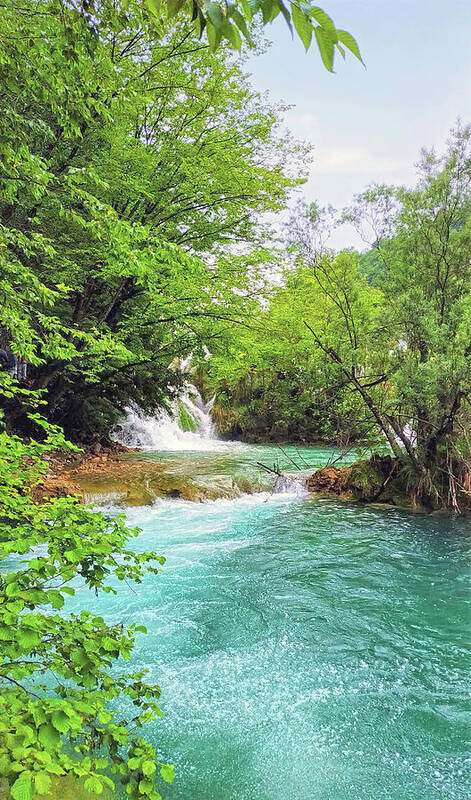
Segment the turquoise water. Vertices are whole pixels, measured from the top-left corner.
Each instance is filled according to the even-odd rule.
[[[318,468],[331,464],[338,466],[352,461],[356,458],[353,452],[343,454],[331,447],[296,447],[288,445],[248,445],[240,443],[208,440],[205,446],[218,448],[213,450],[189,451],[174,452],[170,451],[145,451],[131,455],[130,459],[144,459],[148,462],[164,465],[166,474],[178,478],[188,479],[197,486],[204,486],[231,494],[231,489],[244,487],[252,490],[271,489],[276,481],[275,475],[276,471],[290,474],[294,479],[293,486],[304,483],[304,478]]]
[[[149,725],[145,733],[156,745],[163,761],[175,764],[177,778],[163,793],[170,800],[466,800],[471,788],[467,763],[470,723],[468,715],[471,521],[414,515],[286,494],[256,495],[201,504],[159,499],[154,506],[129,510],[129,520],[144,531],[134,544],[139,549],[156,549],[168,558],[162,575],[150,577],[134,591],[120,583],[119,595],[102,597],[99,611],[112,621],[138,622],[147,626],[149,634],[139,638],[132,665],[150,670],[150,680],[161,684],[164,718]],[[96,599],[90,597],[90,607],[97,611]]]
[[[306,446],[296,447],[292,445],[249,445],[241,443],[208,440],[207,447],[216,446],[216,450],[186,451],[175,452],[169,451],[143,451],[131,455],[130,458],[145,458],[165,463],[172,470],[181,474],[196,474],[201,476],[250,474],[254,479],[260,479],[261,475],[260,464],[295,474],[299,472],[309,471],[333,463],[339,465],[354,460],[356,455],[351,451],[342,455],[336,448],[326,446],[322,447]]]
[[[355,459],[352,452],[340,457],[338,451],[328,447],[321,448],[266,445],[250,445],[196,437],[204,448],[198,451],[153,451],[145,450],[125,456],[127,469],[123,472],[117,468],[109,472],[81,475],[79,481],[88,502],[101,506],[110,504],[110,494],[115,504],[150,504],[158,497],[175,491],[188,499],[223,497],[236,497],[247,491],[271,490],[275,485],[278,490],[286,481],[276,477],[276,471],[292,474],[289,479],[294,489],[304,487],[306,477],[319,467],[332,463],[339,465]],[[138,469],[130,474],[129,465],[139,461]]]

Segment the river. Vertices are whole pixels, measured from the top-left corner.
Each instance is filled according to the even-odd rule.
[[[175,784],[161,791],[168,800],[463,800],[470,795],[468,752],[470,725],[468,695],[469,679],[471,526],[469,520],[429,516],[310,498],[285,486],[281,493],[266,492],[200,503],[158,498],[152,504],[127,510],[129,522],[143,529],[133,546],[141,550],[155,549],[167,559],[162,575],[148,577],[140,587],[120,585],[118,596],[102,596],[99,611],[110,621],[138,622],[147,626],[149,635],[139,636],[131,666],[149,669],[149,680],[161,684],[163,718],[149,725],[146,732],[163,760],[175,764]],[[232,447],[215,443],[214,461],[241,470],[275,451],[240,445]],[[210,446],[202,453],[156,453],[153,457],[186,466],[212,460]],[[80,592],[75,602],[97,610],[96,600]],[[300,450],[302,458],[325,460],[325,451]]]

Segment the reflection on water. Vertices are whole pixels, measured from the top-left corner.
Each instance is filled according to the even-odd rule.
[[[147,451],[131,454],[113,470],[108,468],[105,472],[79,476],[75,478],[85,492],[87,501],[102,505],[110,504],[147,505],[162,496],[178,496],[193,500],[214,499],[218,497],[233,498],[247,492],[272,491],[304,491],[304,479],[316,469],[334,461],[339,464],[352,460],[354,455],[340,457],[338,451],[328,447],[321,448],[266,445],[248,445],[213,440],[216,449],[212,451]],[[288,481],[275,477],[278,471],[291,475]]]

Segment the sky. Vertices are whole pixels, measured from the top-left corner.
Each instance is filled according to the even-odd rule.
[[[353,33],[360,47],[366,69],[352,56],[336,60],[335,74],[329,74],[323,67],[316,47],[312,45],[307,54],[297,36],[293,41],[284,21],[280,17],[265,31],[272,44],[265,54],[251,58],[245,67],[252,75],[252,85],[259,91],[269,90],[271,100],[283,100],[294,107],[286,113],[286,124],[295,137],[313,143],[313,161],[308,182],[303,188],[305,198],[338,208],[348,205],[354,195],[373,182],[406,185],[414,183],[415,167],[422,147],[442,149],[450,129],[460,117],[464,123],[471,121],[471,0],[321,0],[320,5],[333,19],[337,27]],[[331,244],[336,247],[355,246],[363,249],[364,245],[351,227],[343,226],[334,233]]]

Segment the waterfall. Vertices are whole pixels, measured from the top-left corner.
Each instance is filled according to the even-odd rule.
[[[172,405],[170,412],[162,410],[154,417],[143,413],[137,406],[131,406],[126,409],[126,417],[114,432],[113,438],[124,445],[150,450],[167,451],[208,451],[226,448],[229,444],[218,439],[210,413],[215,398],[205,404],[198,390],[192,384],[187,384],[183,393]]]

